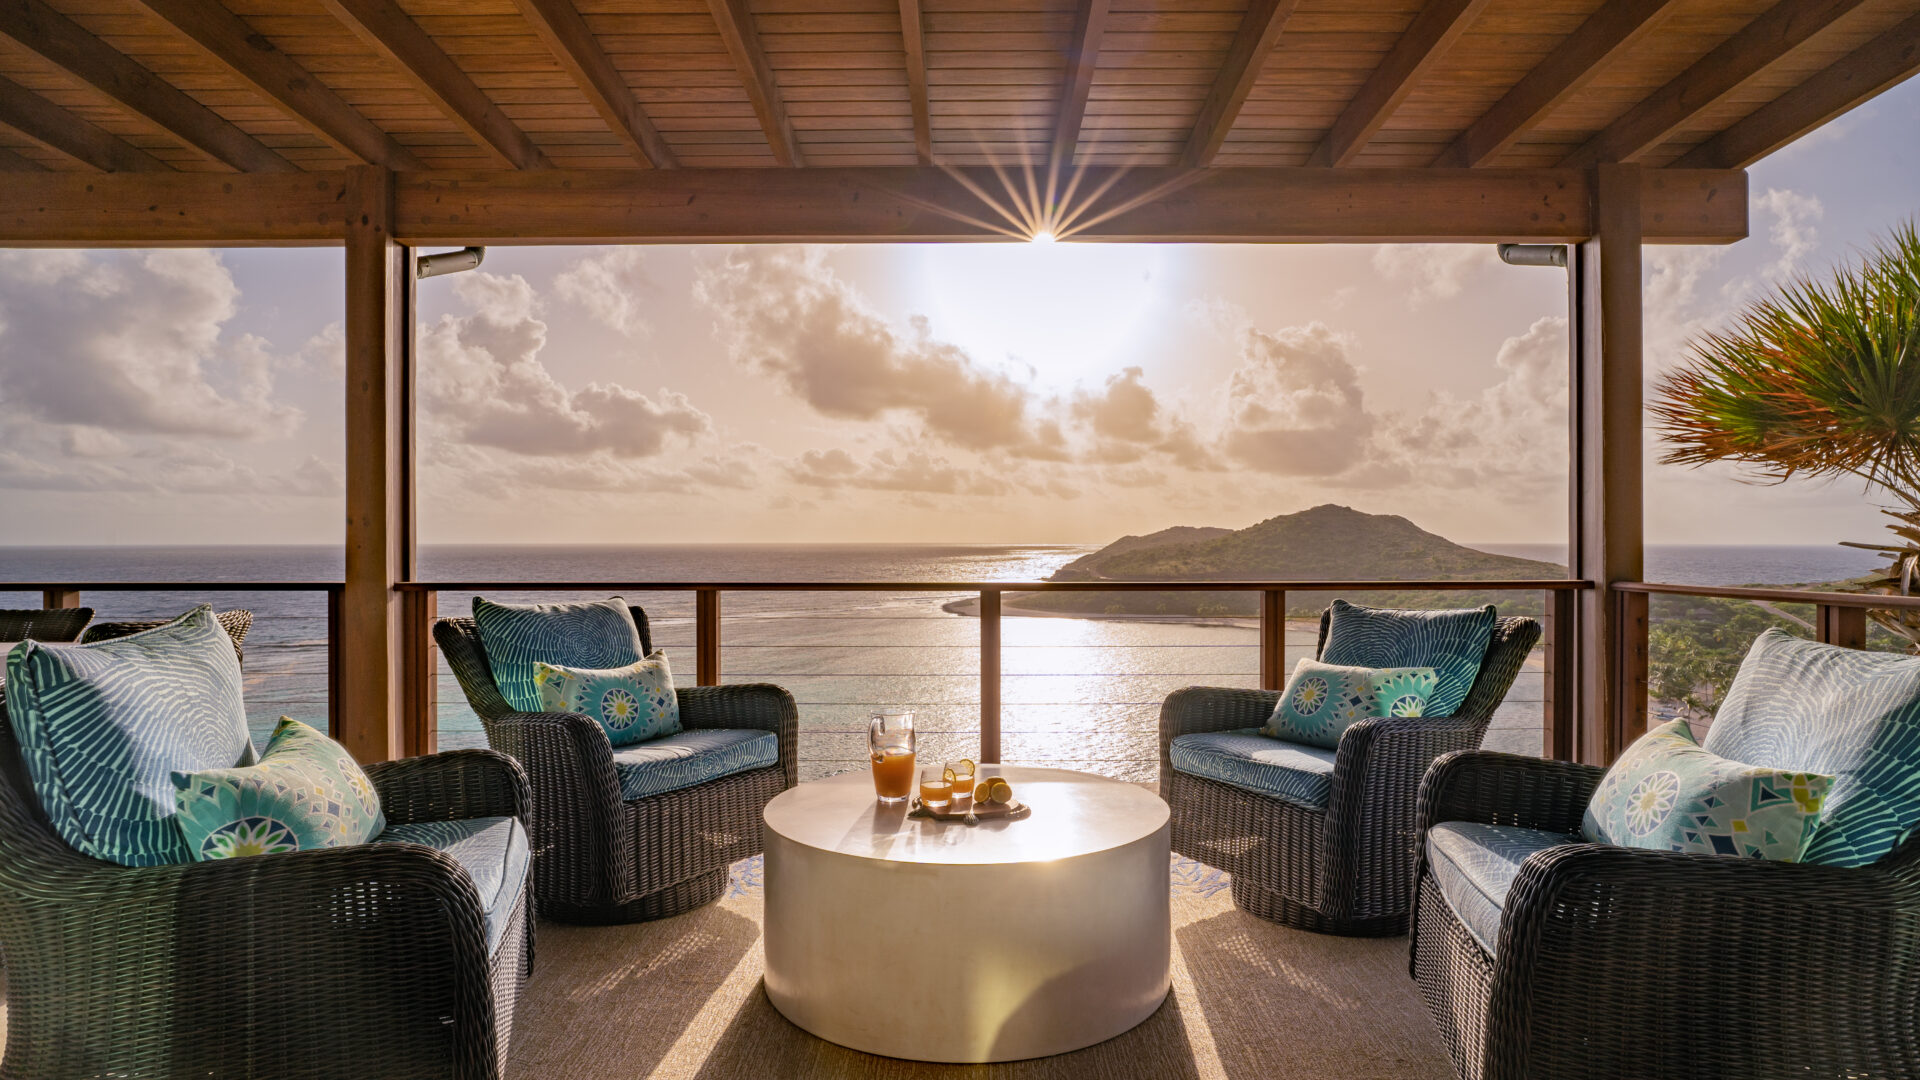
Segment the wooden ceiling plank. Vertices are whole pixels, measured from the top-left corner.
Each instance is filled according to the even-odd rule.
[[[1057,177],[1063,168],[1071,167],[1079,140],[1108,19],[1109,0],[1079,0],[1069,47],[1067,72],[1056,111],[1049,156],[1050,176]]]
[[[1672,167],[1693,168],[1708,162],[1738,163],[1741,167],[1759,160],[1793,140],[1920,72],[1920,14],[1915,14],[1708,140],[1681,157]]]
[[[0,171],[9,172],[40,172],[49,171],[46,166],[11,149],[0,147]]]
[[[527,170],[551,168],[545,154],[497,106],[420,26],[391,0],[321,0],[327,10],[401,72],[423,94],[492,157],[510,168]]]
[[[928,86],[924,34],[920,0],[900,0],[898,5],[901,25],[909,100],[912,112],[915,152],[920,165],[933,163],[930,96]]]
[[[746,0],[707,0],[719,33],[738,72],[777,163],[785,167],[799,167],[805,163],[769,60],[753,22],[753,17]]]
[[[138,0],[144,7],[189,38],[240,79],[340,151],[364,163],[382,165],[395,170],[423,169],[427,166],[391,136],[346,103],[337,93],[285,54],[264,35],[215,0]]]
[[[1612,61],[1653,31],[1662,19],[1678,6],[1677,0],[1609,0],[1440,153],[1435,166],[1476,167],[1487,164],[1547,117],[1553,110],[1582,89]]]
[[[1243,16],[1234,41],[1205,98],[1179,160],[1189,168],[1204,168],[1211,164],[1234,125],[1267,60],[1272,53],[1299,0],[1252,0]]]
[[[65,156],[101,172],[162,172],[173,171],[165,163],[10,79],[0,76],[0,123],[5,125]]]
[[[217,114],[39,0],[8,0],[0,5],[0,34],[113,99],[126,109],[150,121],[201,154],[243,172],[297,172],[298,167]]]
[[[590,103],[640,163],[658,168],[677,168],[677,158],[571,0],[515,0],[521,13],[572,77]]]
[[[1657,146],[1705,110],[1722,101],[1739,86],[1860,5],[1864,0],[1782,0],[1620,117],[1560,163],[1563,167],[1585,167],[1603,162],[1631,162]]]
[[[1310,164],[1341,166],[1350,165],[1371,138],[1378,132],[1435,62],[1442,58],[1483,10],[1490,0],[1434,0],[1424,5],[1404,34],[1347,105],[1313,153]]]

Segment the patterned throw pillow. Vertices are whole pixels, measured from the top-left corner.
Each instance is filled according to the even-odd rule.
[[[178,812],[176,819],[184,844],[195,861],[349,846],[364,843],[385,830],[385,820],[377,793],[366,774],[340,744],[301,722],[282,716],[258,765],[193,772],[175,772],[172,776]]]
[[[1427,703],[1427,715],[1444,717],[1453,715],[1465,701],[1479,673],[1496,621],[1495,607],[1452,610],[1398,610],[1361,607],[1336,598],[1331,605],[1330,627],[1320,660],[1330,664],[1373,668],[1428,667],[1435,669],[1438,685]]]
[[[1345,729],[1361,719],[1386,717],[1421,717],[1438,680],[1432,667],[1380,669],[1335,665],[1303,658],[1297,665],[1267,726],[1261,729],[1263,735],[1327,749],[1336,748]]]
[[[1674,720],[1643,735],[1609,769],[1589,803],[1581,830],[1588,841],[1622,846],[1693,853],[1733,855],[1783,862],[1799,862],[1820,819],[1822,804],[1834,778],[1813,773],[1781,771],[1727,760],[1699,747],[1686,720]]]
[[[494,603],[477,596],[473,601],[473,615],[495,681],[509,705],[518,712],[536,712],[542,710],[540,690],[534,681],[534,666],[537,661],[560,666],[596,669],[624,667],[644,659],[640,634],[624,599],[617,597],[595,602],[516,605]]]
[[[124,866],[150,866],[191,861],[176,823],[172,772],[248,765],[256,759],[242,706],[241,675],[232,643],[206,604],[160,627],[91,644],[22,643],[7,654],[7,708],[35,794],[55,831],[77,851]]]
[[[677,733],[681,730],[677,697],[665,654],[657,651],[644,660],[625,667],[608,669],[582,669],[537,662],[534,675],[541,697],[541,711],[577,713],[592,718],[603,727],[612,746],[623,746]]]

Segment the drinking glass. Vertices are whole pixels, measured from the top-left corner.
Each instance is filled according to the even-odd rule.
[[[943,809],[952,802],[956,788],[954,783],[946,778],[946,769],[934,766],[925,766],[920,771],[919,793],[921,803],[930,809],[937,810]]]
[[[916,740],[912,712],[883,711],[870,714],[868,736],[876,794],[882,802],[892,803],[908,799],[913,789]]]
[[[974,790],[976,775],[976,764],[968,759],[946,762],[945,769],[953,774],[952,790],[954,800],[970,799]]]

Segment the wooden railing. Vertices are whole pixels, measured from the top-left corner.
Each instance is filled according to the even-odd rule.
[[[1544,603],[1545,691],[1543,705],[1543,748],[1549,756],[1569,757],[1573,746],[1573,718],[1564,703],[1571,701],[1573,593],[1593,586],[1581,580],[1532,579],[1481,581],[1238,581],[936,582],[776,581],[688,582],[603,581],[451,581],[409,582],[395,586],[403,598],[403,650],[409,672],[403,742],[413,752],[429,752],[433,746],[437,663],[430,638],[439,592],[588,592],[592,593],[689,592],[694,595],[696,683],[715,686],[721,681],[722,595],[727,592],[785,592],[976,593],[979,605],[980,761],[1001,760],[1001,598],[1008,593],[1081,592],[1210,592],[1259,594],[1260,687],[1278,691],[1284,684],[1285,613],[1288,593],[1431,592],[1543,592]]]

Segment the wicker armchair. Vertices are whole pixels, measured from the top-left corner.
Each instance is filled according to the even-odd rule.
[[[88,626],[79,640],[84,644],[127,636],[166,625],[171,619],[147,619],[103,622]],[[250,630],[254,615],[244,608],[215,613],[215,618],[232,640],[237,659],[244,663],[243,644]]]
[[[1869,866],[1848,868],[1576,843],[1586,807],[1605,770],[1592,766],[1477,750],[1447,755],[1433,764],[1419,795],[1420,857],[1410,967],[1461,1077],[1470,1080],[1614,1078],[1920,1076],[1920,967],[1910,961],[1920,947],[1920,833]],[[1526,857],[1506,897],[1493,950],[1482,947],[1441,895],[1426,856],[1427,830],[1447,821],[1512,826],[1566,835],[1570,842]],[[1742,1012],[1741,1000],[1770,1003]]]
[[[0,707],[0,936],[6,963],[7,1041],[0,1077],[189,1076],[304,1078],[498,1078],[502,1072],[516,999],[530,970],[532,941],[524,890],[490,959],[482,903],[472,880],[449,855],[425,846],[389,843],[143,868],[124,867],[83,856],[64,843],[41,814],[21,763],[11,724]],[[526,815],[529,798],[524,774],[509,758],[473,749],[367,766],[390,824]]]
[[[1174,770],[1169,754],[1173,739],[1186,734],[1255,728],[1265,724],[1279,702],[1279,692],[1190,686],[1171,694],[1163,705],[1160,726],[1160,792],[1172,807],[1172,846],[1177,852],[1229,872],[1235,904],[1255,915],[1301,929],[1354,936],[1392,936],[1407,932],[1414,861],[1415,804],[1421,778],[1434,758],[1449,751],[1476,747],[1541,632],[1533,619],[1508,617],[1497,620],[1479,675],[1459,710],[1450,717],[1368,719],[1347,727],[1338,746],[1326,807],[1314,807]],[[1322,614],[1316,656],[1325,649],[1331,612]]]
[[[0,609],[0,641],[15,642],[32,639],[44,642],[71,642],[76,640],[91,620],[94,613],[92,607],[24,609]]]
[[[533,802],[534,889],[541,915],[569,922],[604,924],[656,919],[678,914],[716,899],[725,891],[731,862],[763,852],[762,809],[774,796],[797,783],[797,706],[788,691],[770,684],[687,687],[678,691],[681,724],[686,729],[758,729],[777,733],[778,763],[643,798],[623,800],[608,739],[597,722],[580,714],[515,712],[499,691],[473,619],[449,618],[437,621],[433,635],[483,726],[491,746],[517,759],[529,773]],[[645,654],[653,651],[646,615],[638,607],[632,609]]]

